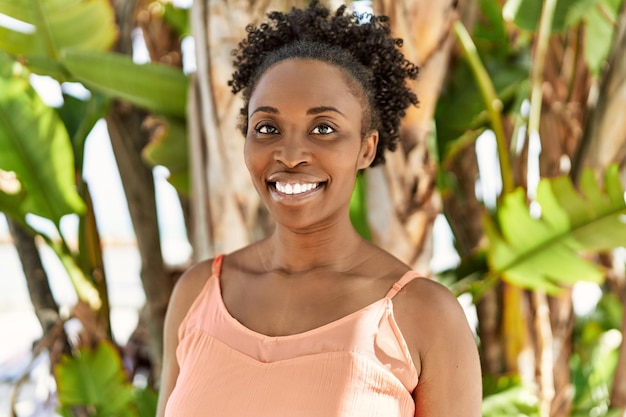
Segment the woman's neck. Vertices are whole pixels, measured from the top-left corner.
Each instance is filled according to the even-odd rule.
[[[292,274],[305,273],[312,270],[327,269],[335,271],[346,271],[352,269],[363,260],[362,251],[368,244],[354,229],[350,223],[342,226],[337,224],[311,231],[293,231],[279,225],[265,243],[262,256],[267,269]]]

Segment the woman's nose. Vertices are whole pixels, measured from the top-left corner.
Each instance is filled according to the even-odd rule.
[[[295,138],[291,138],[283,138],[275,152],[275,160],[289,168],[293,168],[299,165],[311,163],[311,153],[306,143],[306,139]]]

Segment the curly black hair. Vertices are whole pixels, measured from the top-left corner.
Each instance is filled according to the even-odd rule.
[[[247,129],[248,107],[250,96],[262,74],[273,65],[285,59],[302,58],[319,60],[341,68],[359,83],[366,98],[367,109],[363,124],[363,133],[378,129],[379,139],[377,151],[371,166],[385,162],[384,150],[395,150],[399,137],[399,124],[409,106],[418,104],[417,96],[408,88],[407,79],[416,79],[419,68],[407,60],[399,49],[402,45],[401,39],[391,37],[388,17],[366,14],[346,13],[346,6],[339,7],[333,16],[329,9],[320,5],[318,0],[313,0],[306,9],[293,8],[288,14],[276,11],[267,14],[269,21],[256,27],[252,25],[247,26],[248,35],[233,52],[235,70],[229,83],[234,94],[243,91],[244,105],[240,112],[242,117],[241,130],[245,136]]]

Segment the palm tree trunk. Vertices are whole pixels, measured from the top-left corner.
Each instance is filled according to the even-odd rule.
[[[156,376],[160,374],[163,343],[163,327],[165,314],[173,283],[164,264],[161,248],[161,241],[158,227],[154,181],[151,168],[146,165],[141,156],[141,151],[148,141],[148,132],[141,127],[146,116],[145,112],[116,101],[106,119],[113,150],[116,159],[137,241],[138,248],[141,259],[141,270],[140,274],[150,318],[148,323],[153,371]],[[115,50],[128,54],[132,54],[131,32],[134,23],[135,1],[120,1],[115,3],[117,16],[120,27],[120,36]]]
[[[245,26],[251,23],[260,22],[269,10],[284,10],[292,6],[302,6],[306,1],[272,0],[234,0],[202,0],[194,2],[191,13],[193,35],[196,42],[196,54],[197,70],[190,88],[188,111],[190,133],[192,190],[191,213],[193,226],[192,243],[196,260],[205,259],[219,253],[232,251],[263,235],[267,229],[267,224],[258,220],[263,218],[259,198],[249,179],[243,159],[243,138],[237,129],[239,111],[241,103],[239,98],[233,96],[227,84],[233,69],[231,52],[246,35]]]
[[[404,39],[403,52],[407,58],[420,66],[421,72],[413,87],[420,100],[420,108],[409,108],[401,127],[401,144],[395,152],[387,155],[388,163],[384,166],[367,171],[368,185],[368,212],[374,241],[415,268],[425,273],[430,271],[429,263],[432,256],[432,229],[435,219],[442,209],[441,199],[435,189],[436,163],[428,148],[428,139],[431,132],[434,113],[442,85],[447,72],[452,43],[450,27],[456,16],[454,1],[401,0],[374,0],[373,7],[375,13],[389,16],[394,36]]]
[[[626,415],[626,341],[624,341],[624,335],[626,335],[626,308],[623,308],[624,312],[622,318],[621,332],[622,336],[622,342],[619,351],[619,355],[610,396],[610,403],[612,408],[621,409]],[[621,296],[622,305],[626,305],[626,287],[625,287]]]
[[[605,172],[607,167],[612,163],[620,164],[623,174],[626,161],[626,120],[623,116],[626,105],[626,55],[626,3],[622,3],[622,9],[618,18],[614,41],[603,75],[597,102],[588,118],[584,131],[584,135],[573,165],[572,177],[578,179],[584,167],[591,167],[600,173]]]
[[[626,121],[623,115],[626,104],[626,51],[626,3],[622,3],[622,7],[618,17],[614,40],[601,82],[599,95],[596,106],[591,111],[586,124],[581,144],[573,164],[572,177],[578,179],[584,167],[593,167],[597,173],[604,173],[611,163],[616,163],[621,167],[622,177],[622,182],[626,182]],[[611,393],[611,406],[626,410],[626,342],[622,339],[619,356]],[[626,335],[626,309],[622,321],[622,335]],[[622,293],[618,295],[622,301],[622,305],[626,305],[626,295],[622,288]]]
[[[160,363],[162,355],[163,328],[165,313],[173,285],[164,264],[160,245],[161,241],[158,227],[154,183],[151,169],[147,167],[141,158],[140,151],[146,142],[145,132],[142,132],[141,127],[145,114],[137,109],[128,107],[116,102],[106,119],[113,149],[122,181],[131,219],[134,227],[141,264],[140,275],[149,312],[148,330],[150,335],[154,372],[158,375],[160,371]]]
[[[59,308],[52,294],[47,274],[44,268],[33,236],[28,233],[24,228],[7,216],[7,221],[24,273],[26,280],[30,298],[35,311],[35,314],[43,330],[43,334],[47,334],[55,325],[61,321],[59,313]]]

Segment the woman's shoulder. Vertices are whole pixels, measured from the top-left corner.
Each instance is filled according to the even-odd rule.
[[[213,273],[212,269],[213,265],[214,259],[208,259],[195,264],[186,270],[176,283],[170,301],[170,308],[178,310],[183,314],[187,311],[206,283]]]
[[[478,415],[480,409],[481,387],[480,362],[475,340],[463,308],[453,293],[443,285],[433,280],[425,278],[418,278],[409,283],[394,301],[394,314],[398,325],[403,335],[419,374],[419,393],[416,393],[416,415],[430,414],[435,410],[441,411],[443,415],[458,415],[461,408],[470,415]],[[458,403],[448,401],[453,397]]]
[[[431,327],[434,329],[441,329],[441,323],[447,324],[442,328],[445,328],[458,322],[467,325],[467,320],[464,312],[455,295],[446,287],[433,279],[422,276],[418,272],[418,277],[409,282],[399,293],[393,301],[402,316],[404,316],[416,323],[421,327]]]
[[[448,309],[459,305],[457,299],[451,291],[442,284],[431,278],[423,275],[418,271],[409,271],[417,276],[404,287],[399,296],[405,303],[416,308],[440,310]]]
[[[465,333],[469,330],[467,318],[463,309],[455,295],[445,286],[432,279],[424,277],[418,277],[407,284],[394,299],[394,314],[409,346],[421,353],[420,357],[427,351],[438,351],[437,343],[446,340],[450,343],[454,343],[456,337]]]

